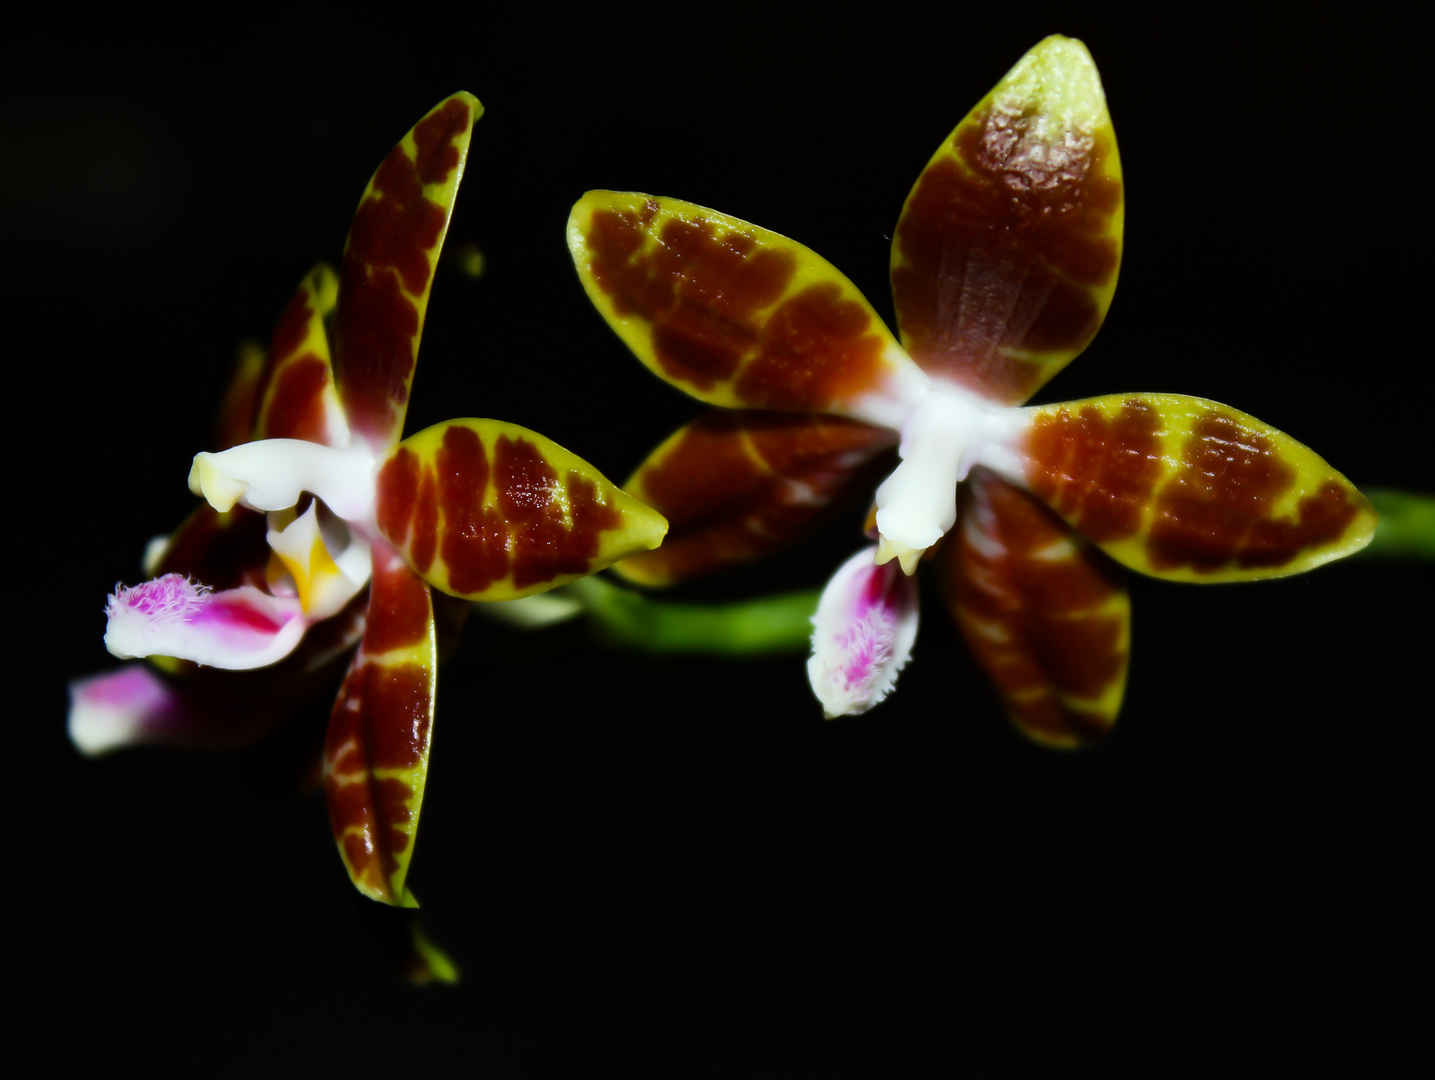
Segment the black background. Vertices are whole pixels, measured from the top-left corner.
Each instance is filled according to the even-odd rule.
[[[64,680],[104,668],[102,600],[117,578],[134,581],[143,544],[189,511],[188,458],[203,447],[237,341],[267,336],[292,287],[318,257],[337,260],[357,196],[384,153],[436,100],[465,87],[485,102],[448,243],[477,243],[489,261],[482,280],[441,270],[433,294],[407,430],[457,415],[491,416],[537,428],[620,481],[657,440],[701,409],[642,369],[587,304],[563,244],[567,208],[588,187],[647,190],[705,204],[796,237],[844,269],[889,321],[888,236],[909,186],[939,141],[1024,50],[1050,31],[1083,37],[1101,68],[1120,142],[1129,198],[1122,284],[1100,337],[1038,400],[1133,390],[1188,392],[1231,403],[1307,442],[1359,485],[1429,489],[1427,102],[1411,33],[1368,4],[1330,23],[1253,8],[1242,15],[1105,15],[1084,5],[920,19],[891,3],[854,22],[789,20],[777,8],[439,14],[397,10],[371,25],[208,13],[208,28],[141,22],[14,34],[5,46],[3,190],[13,465],[10,704],[10,977],[35,1015],[18,1047],[56,1065],[95,1060],[206,1074],[306,1071],[705,1076],[907,1075],[1135,1064],[1152,1073],[1345,1062],[1408,1067],[1429,973],[1430,569],[1363,559],[1264,585],[1197,588],[1133,579],[1134,659],[1123,718],[1106,746],[1085,755],[1043,753],[1015,735],[932,595],[913,661],[892,700],[867,716],[823,724],[796,656],[749,663],[662,660],[596,648],[577,627],[526,636],[474,619],[441,676],[431,776],[412,877],[432,933],[462,966],[460,987],[414,990],[393,977],[332,847],[321,798],[275,785],[262,757],[137,750],[87,762],[66,742]],[[860,542],[855,519],[787,556],[690,591],[703,597],[817,586]]]

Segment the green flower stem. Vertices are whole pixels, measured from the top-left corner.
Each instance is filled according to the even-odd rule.
[[[804,651],[809,647],[812,620],[821,590],[787,593],[735,603],[704,604],[656,599],[649,593],[621,586],[592,575],[543,594],[512,601],[474,604],[476,611],[485,617],[530,631],[585,616],[596,635],[609,644],[650,652],[739,656]]]
[[[1363,554],[1377,557],[1398,558],[1435,559],[1435,497],[1392,490],[1377,489],[1367,493],[1379,516],[1379,522],[1371,542],[1364,550]]]
[[[594,576],[571,582],[565,589],[582,602],[584,612],[597,633],[610,643],[652,652],[687,653],[733,656],[805,651],[809,647],[812,617],[820,595],[818,589],[726,604],[701,604],[656,600],[644,593],[618,586]]]

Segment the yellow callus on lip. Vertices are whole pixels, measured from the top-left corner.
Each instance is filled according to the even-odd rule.
[[[306,615],[315,616],[321,607],[326,615],[337,598],[336,592],[344,594],[345,603],[355,590],[349,578],[335,561],[329,551],[318,522],[317,503],[312,503],[304,513],[296,516],[293,509],[271,513],[267,538],[271,551],[271,560],[266,576],[272,584],[287,571],[294,583],[302,609]]]

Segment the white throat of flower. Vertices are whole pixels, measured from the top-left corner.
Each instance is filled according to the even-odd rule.
[[[900,423],[899,467],[878,487],[876,497],[879,544],[875,561],[880,565],[897,558],[905,575],[914,573],[921,555],[951,529],[956,519],[956,487],[974,465],[985,464],[1009,475],[1016,470],[1016,458],[1008,448],[1020,424],[1018,410],[988,402],[952,384],[934,383]]]

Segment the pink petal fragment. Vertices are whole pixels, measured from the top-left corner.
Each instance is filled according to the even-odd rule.
[[[826,586],[814,617],[813,652],[808,664],[809,681],[828,718],[864,712],[880,702],[893,688],[897,674],[910,656],[918,625],[918,592],[915,578],[902,573],[895,561],[879,566],[875,563],[876,548],[866,548],[844,564]]]
[[[118,586],[108,601],[105,643],[110,652],[123,660],[160,654],[228,670],[244,670],[266,666],[286,657],[300,643],[306,624],[298,598],[273,597],[249,585],[217,593],[178,574],[169,574],[133,587]]]
[[[72,681],[69,686],[70,704],[67,729],[72,743],[86,756],[99,756],[127,746],[160,745],[202,750],[231,750],[248,744],[271,727],[277,715],[271,709],[256,709],[248,693],[206,694],[190,682],[169,680],[144,663],[134,663],[109,672]]]

